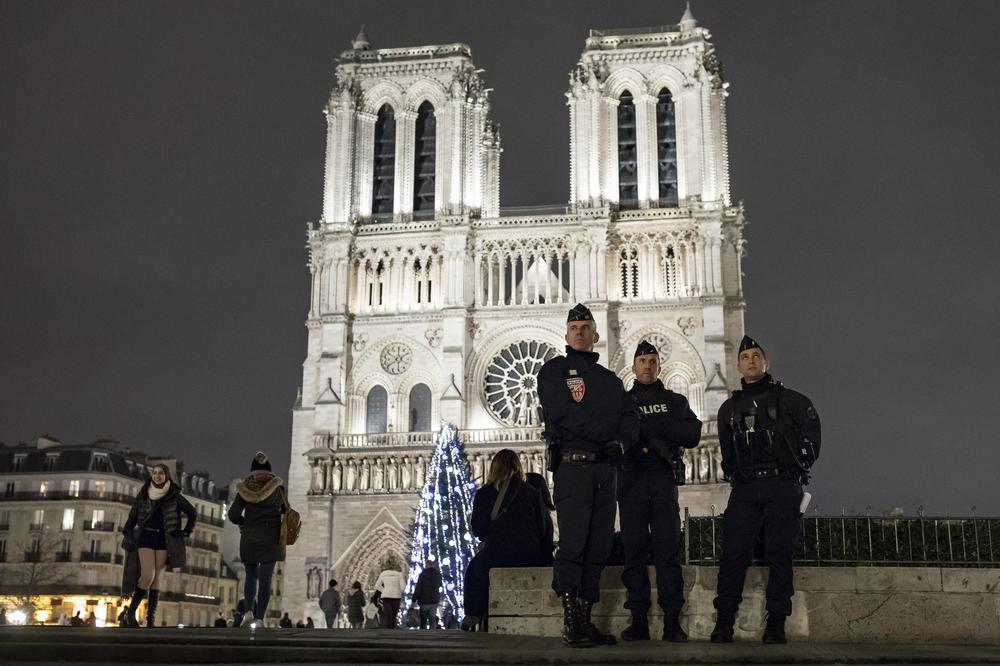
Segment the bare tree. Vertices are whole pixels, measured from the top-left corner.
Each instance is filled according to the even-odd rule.
[[[0,588],[15,599],[19,608],[32,618],[38,608],[40,596],[52,591],[59,593],[55,588],[74,576],[75,568],[70,562],[58,561],[60,538],[46,529],[30,533],[27,540],[18,540],[13,543],[13,554],[15,558],[20,557],[21,561],[0,564]]]

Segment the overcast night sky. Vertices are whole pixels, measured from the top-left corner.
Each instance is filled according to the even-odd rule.
[[[649,2],[507,2],[162,2],[0,2],[0,440],[12,445],[47,431],[72,444],[108,437],[150,453],[173,453],[222,480],[244,473],[255,449],[268,450],[282,475],[288,464],[292,407],[304,360],[309,281],[304,247],[306,222],[320,216],[325,132],[322,108],[334,83],[334,61],[363,23],[375,48],[464,41],[493,89],[493,118],[503,126],[502,205],[564,203],[569,196],[567,74],[579,57],[589,28],[675,24],[685,8],[681,0]],[[1000,372],[998,176],[1000,97],[997,73],[1000,2],[717,2],[695,0],[693,13],[712,33],[731,85],[728,107],[732,193],[747,203],[746,327],[768,351],[775,376],[812,397],[824,422],[823,454],[811,489],[821,512],[925,506],[930,513],[999,515],[1000,403],[992,389]]]

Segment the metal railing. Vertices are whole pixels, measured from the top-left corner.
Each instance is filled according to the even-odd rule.
[[[56,552],[54,558],[55,562],[72,562],[72,552],[62,552]]]
[[[0,495],[0,501],[17,501],[54,500],[58,501],[75,500],[94,500],[130,504],[134,503],[134,496],[121,493],[94,491],[86,491],[50,490],[43,493],[38,491],[22,491]]]
[[[93,522],[95,521],[84,521],[84,531],[92,531],[115,532],[114,522],[103,521]]]
[[[195,548],[215,552],[219,552],[219,547],[218,543],[216,543],[200,540],[192,540],[191,545]]]
[[[42,555],[41,551],[29,550],[24,551],[24,562],[42,562]]]
[[[201,522],[218,527],[224,527],[225,523],[224,519],[221,517],[215,517],[199,515],[198,517],[198,521]]]
[[[921,566],[944,567],[1000,567],[1000,518],[963,517],[891,516],[812,516],[802,517],[800,535],[796,544],[794,558],[796,566]],[[706,517],[685,517],[684,542],[686,564],[716,566],[722,550],[724,527],[722,516]],[[763,530],[754,552],[754,564],[764,564]]]
[[[80,553],[80,562],[112,563],[112,555],[109,551],[108,553],[84,551]]]

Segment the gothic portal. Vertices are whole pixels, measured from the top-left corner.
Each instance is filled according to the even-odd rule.
[[[335,88],[326,107],[327,145],[322,219],[308,230],[311,295],[301,395],[294,409],[289,499],[302,512],[305,527],[298,544],[289,549],[282,608],[293,617],[321,617],[315,601],[331,573],[345,590],[357,579],[369,590],[381,568],[406,563],[407,534],[439,422],[447,421],[459,428],[474,476],[482,478],[492,452],[507,446],[519,451],[526,468],[542,472],[539,412],[533,377],[544,360],[563,351],[566,310],[576,302],[587,303],[598,321],[600,357],[630,385],[632,350],[644,337],[660,348],[663,383],[686,396],[706,425],[701,445],[686,455],[690,482],[681,491],[681,505],[702,516],[723,502],[714,414],[737,381],[734,356],[744,328],[741,268],[743,213],[730,199],[725,114],[726,84],[707,31],[687,11],[679,24],[631,30],[592,30],[569,77],[570,201],[558,210],[499,209],[500,136],[490,117],[488,90],[466,44],[374,49],[362,32],[338,60]]]

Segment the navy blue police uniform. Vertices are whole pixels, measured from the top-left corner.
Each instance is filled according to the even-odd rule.
[[[617,462],[638,440],[639,422],[632,402],[625,392],[621,380],[611,371],[597,364],[598,353],[577,351],[567,346],[566,355],[553,358],[544,364],[538,374],[538,391],[544,423],[544,435],[550,445],[550,465],[554,479],[554,499],[559,530],[559,545],[553,568],[553,590],[562,597],[566,619],[565,642],[575,646],[614,642],[614,636],[597,634],[589,620],[590,606],[599,600],[601,573],[612,549],[615,514]],[[593,321],[593,315],[585,306],[578,304],[570,311],[567,321]],[[583,632],[590,640],[577,640]]]
[[[648,385],[635,381],[628,393],[635,403],[640,417],[640,443],[624,456],[619,473],[619,515],[625,559],[622,581],[627,591],[625,606],[632,614],[632,624],[621,636],[627,640],[648,639],[647,613],[651,605],[651,592],[647,566],[651,548],[657,579],[658,601],[666,616],[664,639],[682,641],[687,638],[677,622],[684,603],[683,577],[679,556],[681,539],[677,484],[684,481],[682,450],[697,447],[701,437],[702,423],[692,411],[685,396],[666,389],[659,379]],[[643,339],[633,355],[659,354],[654,346]]]
[[[732,641],[732,626],[741,601],[747,568],[751,563],[755,544],[762,528],[769,575],[765,594],[768,625],[764,635],[765,642],[784,642],[784,620],[792,611],[793,581],[793,552],[800,529],[802,486],[808,482],[809,470],[819,455],[821,434],[820,419],[809,398],[784,386],[767,374],[753,383],[742,382],[742,387],[723,403],[717,414],[723,474],[732,487],[724,518],[724,534],[715,605],[719,619],[712,638],[715,643]],[[753,339],[744,336],[739,352],[760,347]]]

